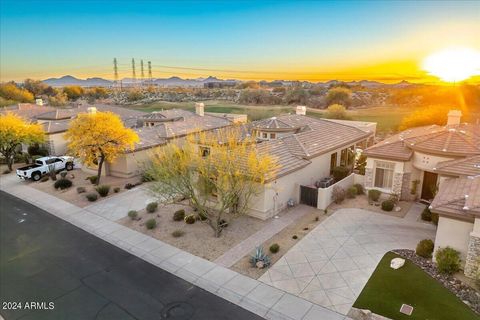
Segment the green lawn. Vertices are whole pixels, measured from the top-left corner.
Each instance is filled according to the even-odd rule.
[[[375,313],[397,320],[407,319],[452,320],[459,320],[480,319],[472,310],[460,301],[457,297],[422,270],[408,260],[402,268],[396,270],[390,269],[390,261],[398,255],[391,253],[387,253],[382,259],[378,266],[353,306],[362,309],[368,309]],[[403,303],[414,306],[414,310],[411,316],[404,315],[399,312],[400,308]]]
[[[382,133],[391,131],[396,132],[397,128],[404,116],[412,112],[408,108],[388,107],[372,107],[372,108],[349,110],[346,112],[351,120],[366,121],[377,122],[377,132]],[[257,120],[295,111],[295,106],[275,105],[244,105],[232,103],[227,101],[212,100],[210,101],[205,101],[205,111],[210,112],[244,114],[248,114],[249,120]],[[166,102],[162,101],[141,105],[132,105],[128,107],[148,112],[178,108],[194,111],[194,102]],[[307,115],[321,118],[325,117],[325,110],[314,110],[310,109],[307,113]]]

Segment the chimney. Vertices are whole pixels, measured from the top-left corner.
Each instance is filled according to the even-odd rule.
[[[204,115],[204,103],[195,103],[195,110],[196,114],[203,117]]]
[[[460,124],[460,120],[462,116],[462,112],[459,110],[450,110],[448,114],[447,126],[459,125]]]
[[[97,110],[96,107],[88,107],[87,110],[88,114],[96,114]]]
[[[306,106],[297,106],[296,109],[296,114],[299,115],[306,115]]]

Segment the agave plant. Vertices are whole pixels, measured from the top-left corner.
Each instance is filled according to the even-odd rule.
[[[251,263],[253,267],[262,268],[268,267],[271,263],[270,257],[266,254],[265,253],[263,247],[259,246],[260,247],[256,247],[255,252],[251,257],[250,259],[250,263]]]

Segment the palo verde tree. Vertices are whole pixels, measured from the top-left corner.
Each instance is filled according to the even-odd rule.
[[[29,123],[25,121],[21,118],[11,113],[0,114],[0,153],[5,157],[8,168],[11,172],[14,157],[17,151],[18,146],[22,144],[27,144],[42,143],[44,140],[44,132],[41,125]]]
[[[70,127],[64,135],[68,142],[68,148],[75,156],[80,157],[85,164],[90,165],[97,165],[97,184],[99,184],[103,165],[105,161],[110,162],[114,161],[120,153],[133,148],[135,143],[139,141],[138,135],[131,129],[125,128],[119,116],[110,112],[91,112],[79,114],[70,124]]]
[[[177,141],[169,144],[153,154],[147,172],[157,182],[153,182],[152,190],[157,193],[168,202],[186,204],[186,200],[195,209],[199,219],[204,220],[213,229],[215,237],[219,237],[224,225],[234,218],[247,213],[251,199],[261,191],[261,187],[266,181],[274,178],[278,167],[276,160],[264,147],[261,152],[251,137],[242,137],[238,128],[222,129],[221,134],[211,133],[200,133],[194,136],[189,136],[183,142]]]

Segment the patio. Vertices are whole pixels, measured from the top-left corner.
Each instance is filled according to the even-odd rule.
[[[301,240],[270,268],[259,280],[263,282],[300,297],[346,315],[384,254],[392,249],[403,248],[414,249],[419,241],[426,238],[435,239],[435,226],[417,220],[423,206],[415,204],[404,218],[393,217],[359,209],[341,209],[327,219]]]

